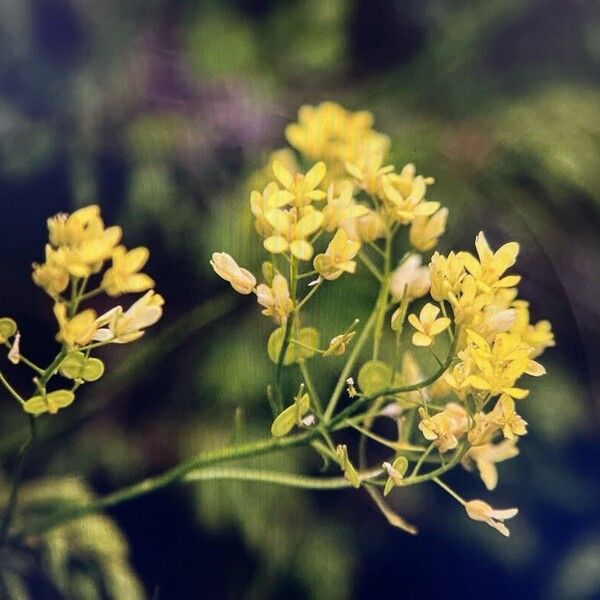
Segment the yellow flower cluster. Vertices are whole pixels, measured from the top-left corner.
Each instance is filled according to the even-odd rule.
[[[534,359],[555,342],[549,322],[530,323],[529,303],[516,297],[520,276],[510,273],[519,253],[519,244],[510,241],[494,252],[482,232],[475,239],[475,252],[434,252],[427,265],[423,255],[434,250],[447,225],[448,209],[429,197],[432,178],[419,174],[412,163],[398,168],[388,161],[389,138],[373,129],[373,115],[364,111],[353,113],[330,101],[316,106],[301,106],[297,121],[286,128],[286,138],[298,156],[288,148],[273,153],[266,167],[253,178],[255,188],[250,195],[250,208],[269,259],[263,266],[264,284],[226,253],[214,253],[210,265],[241,294],[255,294],[263,313],[279,326],[269,337],[268,354],[277,367],[268,395],[274,415],[285,415],[286,431],[318,421],[329,449],[336,447],[326,433],[345,381],[350,399],[365,404],[366,418],[344,424],[398,452],[382,467],[389,476],[384,490],[430,479],[449,489],[436,475],[461,462],[467,469],[476,466],[486,486],[493,490],[498,478],[495,464],[517,455],[516,439],[526,434],[528,425],[516,411],[516,403],[529,394],[523,376],[542,376],[546,370]],[[319,331],[301,325],[302,309],[322,285],[355,273],[360,262],[375,279],[380,290],[366,329],[354,339],[356,321],[342,334],[334,337],[326,348],[319,348]],[[321,408],[306,362],[313,357],[341,356],[351,342],[356,344],[326,409]],[[283,402],[280,368],[298,362],[313,414],[288,418]],[[504,534],[509,533],[502,521],[516,514],[515,508],[500,512],[479,500],[465,501],[453,492],[472,518],[486,522]],[[441,370],[427,380],[412,352],[403,352],[405,321],[411,326],[410,337],[418,352],[432,353]],[[386,440],[369,431],[376,416],[398,418],[400,440]],[[353,485],[361,485],[361,478],[350,462],[348,446],[337,445],[337,464]],[[369,338],[373,343],[372,357],[358,370],[358,390],[349,374]],[[388,311],[395,340],[393,356],[381,358],[393,346],[382,343]],[[439,337],[450,350],[445,362],[438,357]],[[425,475],[419,473],[426,463],[438,461],[441,466]],[[410,303],[430,295],[417,313],[409,310]],[[402,260],[393,261],[402,243]],[[407,478],[409,461],[416,462]],[[402,453],[404,447],[418,457]]]
[[[142,336],[146,328],[159,320],[162,315],[163,297],[151,291],[155,284],[153,279],[141,271],[149,259],[149,250],[142,246],[128,251],[120,242],[123,233],[119,226],[105,227],[97,204],[79,209],[70,215],[62,213],[48,219],[49,242],[46,246],[46,259],[44,264],[33,264],[33,280],[55,300],[54,311],[59,328],[56,338],[70,349],[86,346],[93,342],[106,343],[123,343],[135,340]],[[103,293],[111,297],[144,291],[148,292],[125,312],[119,305],[99,317],[93,309],[77,310],[81,301]],[[97,288],[87,292],[90,277],[100,273],[109,260],[111,265],[105,270]],[[71,283],[71,297],[66,299],[61,295]]]
[[[33,265],[32,280],[54,300],[53,312],[58,326],[56,338],[61,344],[60,350],[52,362],[44,369],[38,366],[21,353],[21,335],[15,322],[8,318],[0,318],[0,342],[9,348],[8,359],[14,364],[23,363],[35,372],[35,395],[26,400],[8,382],[4,375],[0,374],[0,381],[26,412],[37,417],[44,413],[54,414],[74,402],[76,389],[85,383],[99,379],[104,374],[104,366],[101,360],[91,356],[93,349],[106,344],[131,342],[143,336],[147,328],[157,322],[162,316],[164,299],[153,291],[154,281],[141,271],[149,259],[149,249],[141,247],[130,250],[119,244],[123,234],[119,226],[105,227],[98,206],[90,205],[69,214],[62,213],[48,219],[48,242],[45,248],[45,263]],[[93,308],[81,308],[82,304],[101,294],[114,297],[133,292],[147,292],[125,311],[121,306],[116,306],[99,317]],[[72,388],[47,391],[48,382],[57,375],[72,381]],[[88,287],[95,281],[97,287]]]

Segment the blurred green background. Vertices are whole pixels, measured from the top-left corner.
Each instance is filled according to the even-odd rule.
[[[269,414],[263,391],[272,371],[263,346],[270,329],[252,301],[229,293],[207,264],[212,251],[227,250],[243,264],[260,265],[261,257],[248,206],[249,181],[271,150],[284,145],[283,130],[302,104],[332,99],[349,108],[374,111],[376,128],[391,136],[394,163],[415,162],[419,171],[437,178],[431,196],[450,208],[448,231],[439,249],[469,248],[481,228],[495,245],[512,238],[521,241],[521,295],[532,302],[533,319],[550,318],[556,331],[557,346],[542,357],[549,374],[536,383],[522,409],[530,426],[518,459],[502,465],[493,505],[521,507],[508,541],[471,520],[432,485],[396,493],[392,505],[421,528],[415,539],[390,527],[365,494],[351,491],[310,493],[245,483],[218,482],[176,487],[133,501],[87,523],[61,529],[48,538],[42,556],[10,556],[11,588],[34,598],[278,598],[353,599],[406,597],[583,599],[600,597],[600,405],[599,401],[600,265],[600,22],[597,2],[581,0],[280,0],[1,0],[0,5],[0,258],[1,312],[19,320],[24,350],[42,363],[52,357],[54,325],[48,298],[30,282],[30,264],[43,258],[46,216],[92,202],[101,204],[106,222],[123,224],[126,245],[146,244],[153,250],[149,270],[167,300],[165,317],[139,347],[111,349],[104,357],[111,374],[85,391],[75,405],[44,423],[41,442],[27,465],[28,494],[82,498],[110,491],[228,439],[237,413],[246,439],[268,434]],[[369,289],[342,281],[320,302],[346,324],[368,309]],[[0,425],[0,466],[8,472],[27,426],[22,415],[3,397]],[[253,462],[318,473],[319,463],[302,451]],[[482,486],[475,476],[458,470],[448,479],[468,497],[482,497]],[[337,332],[337,322],[327,322],[322,335]],[[321,373],[327,385],[333,373]]]

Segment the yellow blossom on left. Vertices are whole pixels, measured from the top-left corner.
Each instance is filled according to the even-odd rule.
[[[413,314],[409,314],[408,319],[409,323],[417,330],[412,337],[412,341],[415,346],[429,346],[433,343],[434,337],[449,327],[451,322],[449,318],[445,317],[437,318],[440,309],[431,303],[427,303],[421,310],[418,318]]]
[[[361,246],[360,242],[354,241],[349,239],[348,235],[344,229],[339,229],[334,236],[327,248],[325,253],[317,255],[314,260],[314,266],[319,275],[328,280],[334,280],[338,278],[345,272],[350,273],[354,273],[356,268],[356,263],[353,259],[359,251]]]
[[[67,312],[67,306],[63,303],[58,303],[54,305],[54,313],[59,325],[59,331],[56,337],[57,341],[63,342],[70,348],[87,345],[92,339],[97,328],[95,311],[91,309],[87,309],[77,314],[73,317],[69,318]]]

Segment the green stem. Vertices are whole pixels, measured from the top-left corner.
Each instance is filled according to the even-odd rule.
[[[12,386],[5,377],[1,371],[0,373],[0,382],[15,399],[23,406],[25,403],[25,401],[20,395]]]
[[[309,394],[313,402],[313,405],[317,416],[321,419],[323,415],[323,410],[321,401],[313,381],[307,364],[305,359],[298,359],[298,364]]]
[[[297,313],[308,301],[314,295],[321,285],[322,284],[322,280],[321,280],[316,284],[312,287],[312,288],[300,302],[295,308],[293,311]]]
[[[226,479],[230,480],[247,481],[267,483],[305,489],[320,490],[325,490],[351,488],[352,484],[344,477],[314,477],[261,470],[230,467],[202,469],[190,472],[183,480],[188,482]],[[369,471],[359,472],[359,478],[363,481],[367,481],[382,474],[383,469],[374,469]]]
[[[390,285],[391,251],[391,245],[392,237],[388,231],[385,241],[384,260],[382,278],[382,283],[377,301],[377,317],[374,328],[373,339],[373,360],[377,360],[379,355],[380,346],[382,337]]]
[[[375,320],[376,312],[374,311],[369,318],[363,330],[360,334],[358,339],[348,357],[347,361],[339,377],[335,388],[324,414],[324,421],[327,423],[331,418],[341,395],[346,386],[346,381],[350,374],[369,336]]]
[[[35,442],[36,434],[36,418],[32,415],[28,415],[30,429],[28,438],[21,447],[18,454],[16,464],[12,474],[11,487],[7,505],[0,524],[0,544],[4,544],[12,519],[15,510],[17,505],[18,494],[23,466],[28,452]]]

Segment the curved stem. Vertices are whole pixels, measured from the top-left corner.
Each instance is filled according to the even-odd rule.
[[[12,386],[5,377],[1,371],[0,373],[0,382],[7,390],[10,394],[14,398],[23,406],[25,403],[24,399],[20,395]]]
[[[221,468],[200,469],[190,472],[183,480],[187,482],[211,480],[232,480],[258,482],[312,490],[326,490],[352,488],[352,484],[344,477],[315,477],[253,469],[219,467]],[[383,474],[383,469],[374,469],[369,471],[359,472],[359,479],[364,482]]]

